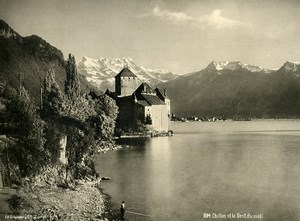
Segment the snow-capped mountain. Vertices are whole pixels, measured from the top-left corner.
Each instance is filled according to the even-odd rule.
[[[294,61],[288,61],[284,63],[282,67],[277,71],[280,73],[282,73],[286,75],[292,76],[296,78],[300,78],[300,62]]]
[[[271,71],[272,70],[265,69],[259,66],[251,65],[243,63],[239,61],[223,61],[217,62],[213,61],[208,65],[206,69],[209,70],[215,70],[219,71],[224,70],[229,70],[233,71],[245,69],[251,72],[261,72],[270,73]]]
[[[160,87],[168,90],[168,96],[171,101],[171,109],[176,115],[187,116],[197,116],[201,115],[208,116],[227,116],[231,117],[236,115],[261,117],[270,116],[268,117],[281,116],[300,116],[300,102],[299,98],[300,90],[300,62],[286,62],[277,70],[270,70],[262,68],[258,66],[244,64],[240,62],[211,62],[207,67],[199,71],[184,75],[160,85]]]
[[[299,71],[300,69],[300,62],[292,61],[289,61],[285,62],[283,66],[279,69],[282,70],[283,70],[287,72],[294,73]]]
[[[85,76],[88,81],[102,90],[111,89],[109,90],[114,90],[114,78],[124,67],[128,67],[140,80],[142,82],[146,82],[154,86],[160,83],[168,81],[173,79],[177,77],[178,75],[172,73],[166,70],[156,69],[155,70],[147,69],[141,66],[138,66],[131,58],[127,58],[119,59],[120,58],[112,59],[108,59],[102,57],[98,59],[89,58],[84,56],[78,64],[77,66],[78,72]]]

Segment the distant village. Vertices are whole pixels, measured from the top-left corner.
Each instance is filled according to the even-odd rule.
[[[225,121],[229,120],[236,121],[251,121],[251,117],[235,116],[229,119],[229,118],[222,117],[218,116],[211,117],[210,115],[209,117],[203,116],[194,116],[178,117],[177,118],[175,114],[172,114],[171,119],[171,121],[180,122],[212,122]]]
[[[176,117],[176,115],[174,114],[172,114],[171,121],[184,122],[196,121],[203,122],[205,121],[208,122],[225,121],[226,119],[227,118],[217,117],[212,117],[198,116],[194,116],[180,117]]]

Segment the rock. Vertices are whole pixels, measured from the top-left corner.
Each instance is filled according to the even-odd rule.
[[[75,180],[75,185],[84,185],[84,182],[81,180]]]

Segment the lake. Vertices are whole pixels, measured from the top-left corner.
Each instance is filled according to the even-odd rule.
[[[192,122],[186,123],[172,122],[173,137],[141,138],[123,139],[117,141],[133,147],[108,152],[97,156],[95,160],[96,169],[100,172],[101,176],[109,176],[113,180],[102,182],[101,186],[106,194],[110,194],[113,208],[117,208],[124,199],[128,211],[140,214],[126,213],[127,220],[184,220],[188,221],[199,220],[226,220],[261,220],[268,221],[283,220],[292,221],[300,220],[300,120],[257,120],[244,122],[231,121],[217,122]]]

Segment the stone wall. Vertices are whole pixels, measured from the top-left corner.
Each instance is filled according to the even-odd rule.
[[[155,130],[161,132],[165,131],[166,133],[169,129],[169,124],[168,109],[168,105],[153,105],[145,108],[145,118],[149,112],[152,120],[152,126],[153,130]]]
[[[135,117],[135,105],[134,101],[132,97],[123,97],[117,99],[117,106],[119,107],[119,111],[117,119],[117,124],[121,129],[125,129],[126,128],[131,127],[136,118]]]
[[[136,89],[139,85],[140,82],[139,81],[137,77],[119,77],[121,78],[116,78],[116,83],[115,81],[116,87],[116,92],[118,96],[127,96],[132,95],[132,94]]]

